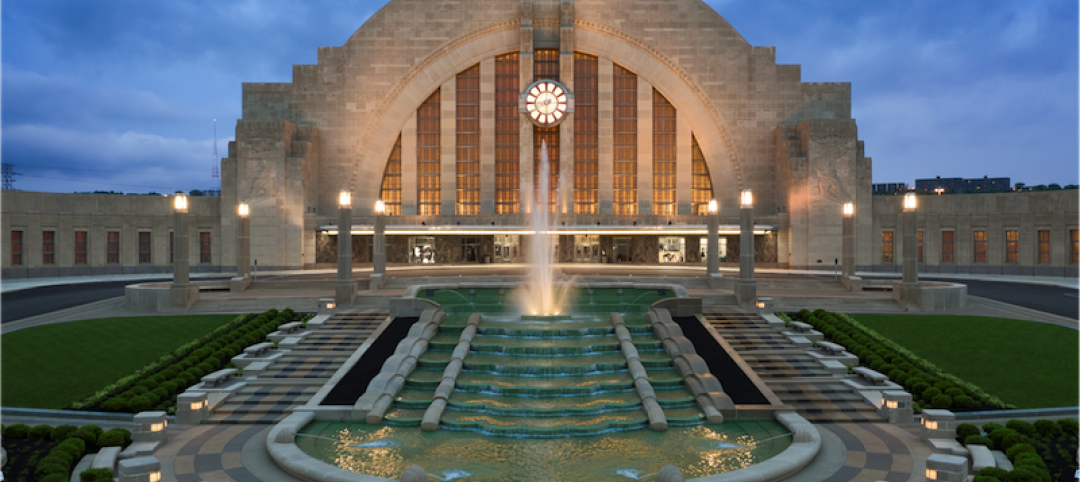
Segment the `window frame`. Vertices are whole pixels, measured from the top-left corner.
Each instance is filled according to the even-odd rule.
[[[212,263],[212,232],[208,231],[199,231],[199,244],[200,264],[207,264]]]
[[[1005,230],[1005,264],[1015,264],[1019,263],[1020,239],[1020,230]]]
[[[120,231],[106,231],[106,264],[120,264]]]
[[[941,233],[942,244],[941,245],[941,263],[955,263],[955,252],[956,232],[953,230],[943,230]]]
[[[881,233],[881,263],[895,263],[895,238],[894,231],[890,230],[883,230]]]
[[[42,230],[42,265],[56,265],[56,230]]]
[[[987,247],[988,243],[986,230],[973,230],[972,255],[972,263],[987,263]]]
[[[148,264],[152,262],[152,233],[149,231],[138,231],[138,255],[139,257],[138,262],[141,264]]]
[[[11,243],[11,260],[12,266],[23,266],[23,254],[24,234],[24,230],[12,230],[10,235]]]
[[[83,265],[88,264],[88,239],[89,235],[88,231],[83,230],[83,231],[78,230],[74,232],[74,264],[79,265]]]

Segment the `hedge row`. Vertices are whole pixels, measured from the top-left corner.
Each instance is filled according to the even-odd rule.
[[[175,396],[200,381],[202,377],[230,363],[231,358],[239,354],[247,347],[260,342],[281,324],[292,321],[297,317],[291,308],[280,311],[272,309],[258,315],[245,314],[182,346],[136,372],[113,383],[80,402],[72,404],[73,409],[90,409],[125,412],[140,412],[163,404],[171,414],[175,411]]]
[[[1056,422],[1049,420],[1038,420],[1034,424],[1019,420],[1011,420],[1004,426],[993,423],[987,423],[980,428],[968,423],[960,424],[957,428],[957,438],[967,445],[983,445],[1004,450],[1014,467],[1012,472],[996,467],[982,469],[975,475],[974,482],[1049,482],[1053,480],[1072,480],[1072,475],[1076,468],[1076,464],[1072,457],[1075,452],[1078,433],[1078,422],[1073,419],[1061,419]],[[1050,441],[1056,445],[1062,446],[1072,442],[1068,449],[1058,448],[1065,454],[1063,458],[1051,452],[1048,445],[1041,440]],[[1053,464],[1059,471],[1052,475],[1048,464]],[[1063,468],[1067,469],[1065,474],[1061,472]]]
[[[905,387],[912,394],[915,412],[921,412],[923,407],[929,407],[962,411],[966,410],[1012,408],[999,399],[988,394],[976,386],[944,372],[931,363],[921,358],[843,313],[832,313],[819,309],[813,312],[803,309],[797,316],[823,333],[829,340],[844,346],[848,351],[858,356],[861,364],[888,376],[890,380]]]
[[[58,443],[42,458],[33,467],[34,478],[39,482],[68,482],[73,466],[87,453],[106,446],[124,446],[131,443],[131,433],[127,429],[117,428],[106,431],[96,425],[77,427],[70,425],[62,425],[54,428],[47,425],[39,425],[31,427],[22,423],[3,427],[2,432],[4,440],[50,440]]]

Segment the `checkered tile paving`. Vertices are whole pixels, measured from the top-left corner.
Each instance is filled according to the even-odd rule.
[[[389,314],[384,310],[367,310],[354,313],[339,313],[319,326],[308,326],[310,332],[296,348],[279,358],[266,370],[218,407],[205,423],[234,424],[261,424],[274,423],[286,417],[292,407],[305,404],[329,379],[343,364],[347,358],[367,340],[386,319]]]
[[[794,407],[804,418],[813,422],[880,422],[885,421],[862,397],[843,385],[802,348],[796,346],[776,328],[770,326],[754,313],[714,310],[704,314],[705,319],[732,347],[777,396],[784,403]]]
[[[843,466],[822,482],[872,482],[877,481],[906,482],[912,479],[913,457],[911,450],[893,431],[899,430],[892,426],[873,424],[821,424],[816,426],[822,430],[828,430],[837,435],[844,444],[848,452]],[[929,454],[918,454],[923,458]],[[914,480],[923,480],[920,476]]]
[[[211,429],[195,437],[182,446],[173,461],[172,468],[178,482],[261,482],[261,479],[252,474],[244,465],[241,456],[242,447],[253,437],[266,429],[266,426],[220,426]]]

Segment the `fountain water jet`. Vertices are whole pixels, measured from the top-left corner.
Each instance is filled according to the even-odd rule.
[[[529,278],[525,292],[525,315],[550,316],[562,314],[565,302],[566,288],[558,289],[555,284],[553,261],[553,251],[557,237],[551,231],[556,222],[557,213],[552,213],[550,207],[550,168],[546,144],[543,140],[540,150],[539,189],[535,190],[536,194],[531,205],[530,226],[534,234],[528,250]],[[561,185],[555,189],[561,192]]]

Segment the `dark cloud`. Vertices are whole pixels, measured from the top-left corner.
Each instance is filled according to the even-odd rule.
[[[2,157],[28,175],[17,182],[18,188],[55,191],[156,188],[186,189],[211,187],[212,119],[218,119],[218,152],[223,156],[241,110],[241,82],[289,82],[293,64],[314,64],[319,46],[340,46],[386,1],[268,0],[147,2],[138,0],[5,0],[2,12]],[[874,181],[913,181],[914,177],[1002,175],[1031,184],[1077,182],[1077,3],[1073,0],[978,0],[883,2],[852,0],[758,1],[708,0],[752,45],[777,47],[777,62],[802,64],[803,80],[853,82],[853,112],[874,163]],[[81,183],[57,181],[60,177],[77,178]]]

